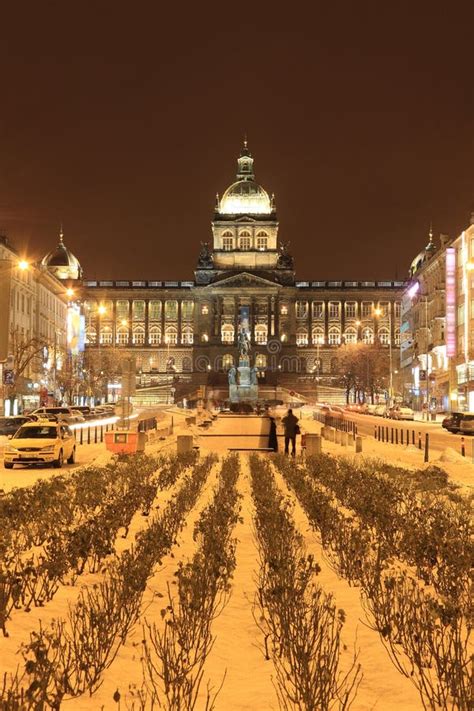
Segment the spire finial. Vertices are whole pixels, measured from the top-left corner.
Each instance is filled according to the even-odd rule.
[[[61,221],[60,228],[59,236],[60,238],[60,244],[63,244],[64,233],[63,230],[63,224]]]
[[[432,220],[430,220],[429,237],[429,242],[432,243],[433,241],[433,225]]]
[[[247,149],[248,147],[248,141],[247,134],[245,131],[244,135],[243,146],[244,144],[244,149]]]

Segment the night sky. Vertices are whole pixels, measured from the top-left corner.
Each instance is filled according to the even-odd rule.
[[[233,180],[244,132],[254,157],[257,180],[270,192],[275,192],[281,239],[291,241],[299,279],[385,279],[405,276],[410,260],[426,243],[431,219],[434,231],[454,236],[467,226],[474,202],[474,2],[286,3],[281,13],[274,3],[70,2],[17,3],[18,9],[2,7],[0,42],[0,230],[32,258],[39,258],[56,244],[60,223],[64,223],[65,241],[82,263],[87,278],[191,279],[201,241],[208,240],[216,192],[222,193]]]

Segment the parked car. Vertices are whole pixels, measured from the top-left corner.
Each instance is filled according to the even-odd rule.
[[[353,403],[345,406],[345,410],[351,412],[361,414],[365,414],[368,412],[368,408],[366,403]]]
[[[458,433],[460,430],[460,423],[462,416],[469,413],[453,412],[442,420],[442,427],[448,431],[452,433]]]
[[[375,407],[373,414],[377,416],[387,417],[387,408],[386,404],[377,404]]]
[[[26,422],[34,420],[35,418],[30,416],[22,415],[12,416],[0,417],[0,435],[5,436],[12,435],[18,430],[20,426]]]
[[[92,419],[93,414],[93,410],[91,407],[87,406],[74,406],[74,410],[75,410],[79,411],[86,420],[88,419]]]
[[[414,411],[410,407],[401,405],[397,405],[390,408],[388,412],[388,417],[397,420],[414,420]]]
[[[474,435],[474,413],[462,413],[459,424],[459,433],[465,435]]]
[[[28,422],[22,425],[9,440],[4,453],[4,467],[11,470],[15,464],[43,464],[48,463],[57,468],[61,468],[65,459],[69,463],[74,463],[76,448],[74,434],[67,424],[63,422],[53,422],[46,420],[41,420],[34,422]]]
[[[72,409],[72,413],[76,419],[76,423],[80,423],[85,422],[85,418],[82,412],[74,408]]]
[[[371,403],[367,404],[367,414],[374,415],[377,405],[375,404],[374,404]]]
[[[57,417],[58,421],[64,421],[69,424],[72,424],[77,422],[82,421],[82,416],[73,413],[73,409],[71,407],[63,406],[45,406],[35,409],[32,414],[41,416],[46,415],[53,415]]]

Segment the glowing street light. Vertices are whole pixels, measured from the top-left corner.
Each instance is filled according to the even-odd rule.
[[[66,291],[67,296],[71,299],[74,294],[74,289],[70,288],[69,287]]]
[[[17,265],[19,270],[22,271],[26,271],[28,270],[30,265],[29,265],[28,261],[24,260],[20,260]]]
[[[99,304],[98,311],[99,315],[104,315],[106,312],[106,308],[102,303],[100,306]]]

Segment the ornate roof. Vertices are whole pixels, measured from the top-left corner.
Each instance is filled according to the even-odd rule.
[[[273,201],[263,187],[256,182],[253,167],[254,160],[248,148],[246,139],[238,161],[237,180],[227,189],[217,205],[217,212],[222,215],[237,215],[241,214],[250,215],[271,215],[274,211]]]
[[[82,269],[78,260],[75,256],[66,246],[63,239],[64,235],[61,227],[59,242],[56,248],[50,251],[41,261],[41,265],[55,274],[58,278],[73,279],[80,279],[82,276]]]

